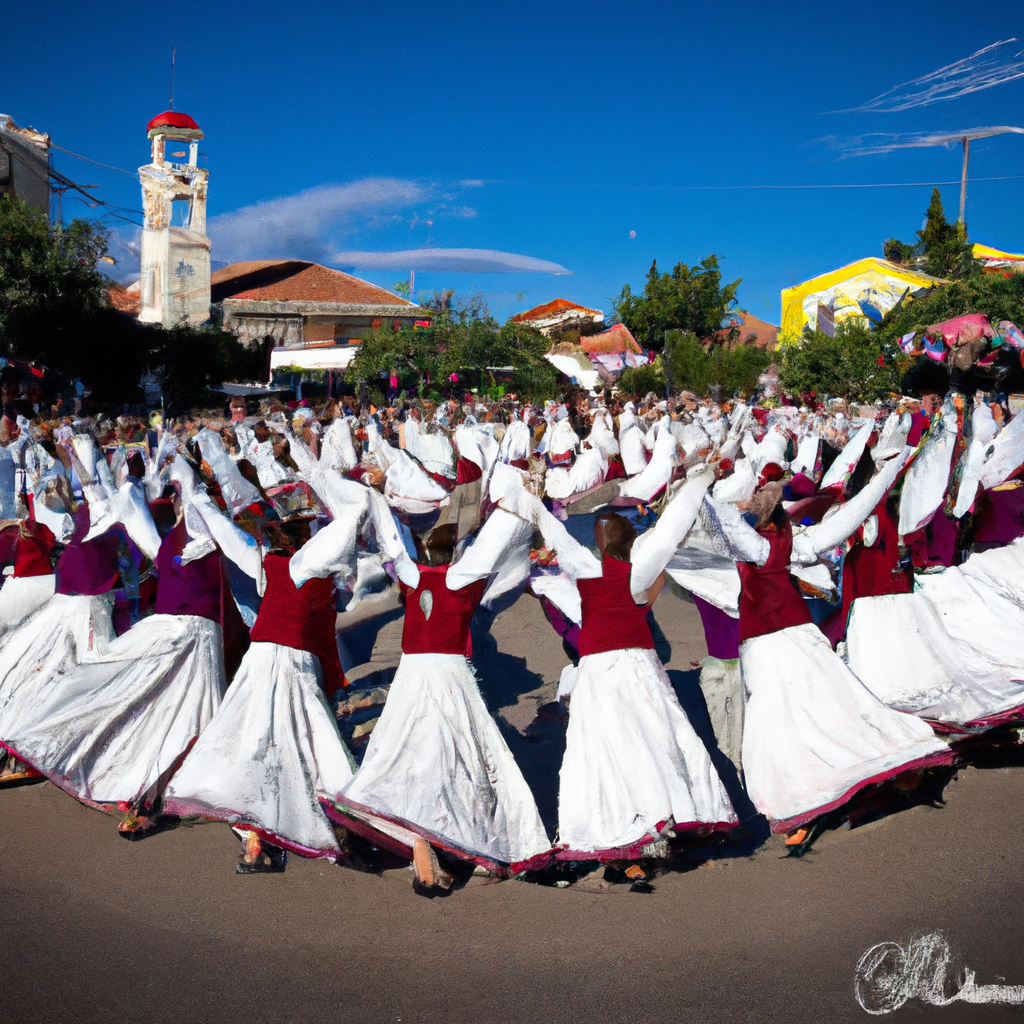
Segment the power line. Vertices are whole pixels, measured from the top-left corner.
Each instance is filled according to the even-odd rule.
[[[131,177],[137,180],[138,176],[136,172],[132,172],[118,167],[97,161],[73,152],[51,142],[51,147],[67,154],[75,158],[102,168],[113,170]]]
[[[605,184],[593,182],[584,182],[559,179],[484,179],[483,184],[544,184],[612,190],[665,192],[684,191],[788,190],[858,189],[910,187],[932,187],[961,184],[960,180],[907,182],[825,184],[767,184],[745,185],[672,185],[658,186]],[[1022,180],[1024,175],[971,178],[970,182],[984,182]]]

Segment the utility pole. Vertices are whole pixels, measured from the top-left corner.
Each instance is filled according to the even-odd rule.
[[[1007,134],[1024,134],[1024,128],[1017,126],[1002,126],[981,127],[953,133],[940,133],[917,136],[911,141],[899,144],[896,148],[940,146],[947,146],[958,141],[963,147],[963,158],[958,222],[965,230],[966,198],[970,144],[972,140]]]
[[[958,223],[966,230],[965,219],[965,211],[969,156],[970,146],[970,136],[964,136],[961,140],[963,148],[963,159],[959,211]]]

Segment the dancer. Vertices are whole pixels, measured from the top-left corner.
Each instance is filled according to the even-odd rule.
[[[262,524],[270,543],[267,550],[223,516],[201,490],[188,495],[216,542],[241,569],[265,584],[250,646],[221,707],[168,787],[164,805],[175,814],[200,814],[224,820],[245,831],[246,848],[235,869],[241,874],[284,870],[283,848],[305,856],[337,858],[342,852],[336,836],[318,801],[343,789],[356,768],[327,703],[344,684],[335,635],[335,583],[330,573],[294,582],[289,567],[294,556],[300,566],[309,540],[309,516],[299,510],[279,524]],[[360,484],[339,480],[338,489],[351,500],[344,515],[322,531],[345,552],[335,568],[350,580],[356,578],[355,541],[361,527],[372,527],[369,491]]]
[[[82,663],[47,690],[19,720],[16,728],[4,740],[17,755],[77,799],[103,810],[125,814],[118,831],[127,837],[138,837],[154,827],[159,798],[168,781],[219,705],[224,687],[223,602],[231,599],[225,588],[219,552],[187,529],[180,493],[172,500],[176,521],[163,540],[156,557],[158,579],[155,612],[108,645],[107,650]],[[190,468],[177,456],[178,477]]]
[[[89,506],[84,500],[74,514],[75,530],[56,563],[56,595],[8,634],[0,652],[0,737],[21,735],[26,714],[31,721],[39,701],[83,660],[104,653],[115,636],[112,619],[113,589],[119,580],[118,557],[123,529],[147,556],[155,559],[161,541],[136,484],[124,484],[128,496],[120,504],[119,519],[125,521],[120,528],[87,540],[90,530]],[[0,782],[39,773],[21,764],[19,771],[0,773]],[[78,445],[92,444],[88,438],[81,438]]]
[[[352,781],[328,801],[327,812],[334,820],[412,860],[418,885],[426,889],[451,887],[453,877],[439,865],[437,849],[503,876],[548,863],[550,846],[532,794],[480,695],[471,661],[470,621],[488,582],[527,525],[511,516],[492,516],[459,560],[452,561],[457,536],[455,524],[445,524],[416,538],[418,581],[401,583],[406,607],[401,660],[379,722],[372,733],[363,762]]]
[[[815,625],[788,572],[790,562],[809,564],[849,536],[888,490],[909,455],[909,450],[889,462],[869,485],[832,517],[800,534],[795,543],[789,519],[780,505],[782,484],[768,484],[755,494],[749,510],[758,517],[753,528],[742,519],[735,507],[705,499],[739,565],[741,580],[740,613],[740,664],[747,695],[742,756],[747,787],[755,807],[769,819],[773,832],[786,832],[795,847],[813,840],[814,832],[804,826],[842,804],[867,785],[916,768],[949,763],[951,752],[918,718],[892,710],[879,702],[832,650],[830,643]]]
[[[849,666],[884,704],[928,719],[939,732],[974,734],[1024,717],[1024,660],[1018,638],[1024,627],[1024,605],[1016,600],[1020,566],[1014,564],[1018,541],[1008,546],[973,553],[962,564],[919,575],[913,592],[866,594],[853,601],[846,650]],[[930,513],[947,523],[943,509],[959,407],[947,399],[917,457],[928,472],[917,472],[917,486],[911,495],[905,489],[902,501],[917,511],[908,524],[917,529]],[[965,514],[985,482],[998,487],[1002,475],[1014,472],[1024,456],[1018,439],[1020,427],[1004,432],[1000,443],[994,445],[988,406],[981,405],[972,418],[979,434],[968,450],[955,508]],[[985,463],[983,452],[987,447],[993,453]]]
[[[622,862],[629,880],[643,884],[647,876],[637,859],[668,856],[668,840],[684,833],[701,834],[733,828],[739,823],[725,790],[705,748],[681,706],[656,652],[646,616],[664,581],[664,568],[693,524],[713,473],[695,469],[652,529],[638,539],[628,520],[612,511],[600,515],[595,524],[595,542],[602,557],[599,561],[544,514],[538,500],[513,484],[500,493],[492,486],[492,500],[528,519],[545,532],[545,540],[555,548],[561,568],[576,582],[581,600],[580,662],[559,688],[570,696],[569,724],[560,775],[558,859]]]

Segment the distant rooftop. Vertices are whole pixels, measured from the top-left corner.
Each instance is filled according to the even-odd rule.
[[[602,311],[590,309],[565,299],[559,298],[513,316],[510,321],[517,323],[539,323],[547,321],[558,321],[568,317],[586,317],[602,323],[605,316]]]
[[[642,349],[629,330],[622,324],[616,324],[606,331],[580,339],[580,346],[589,354],[605,354],[630,352],[637,355],[642,354]]]
[[[733,326],[738,329],[738,334],[735,340],[735,344],[746,344],[763,349],[772,350],[777,347],[779,328],[745,311],[735,309],[730,316],[731,321],[730,326],[717,333],[723,338]]]
[[[211,279],[211,298],[216,304],[226,299],[278,302],[310,302],[419,308],[415,304],[383,288],[340,271],[310,262],[294,260],[261,260],[235,263],[213,272]]]

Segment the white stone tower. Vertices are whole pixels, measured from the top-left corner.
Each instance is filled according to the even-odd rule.
[[[166,111],[148,123],[148,136],[152,143],[152,163],[139,168],[143,197],[144,227],[142,236],[140,295],[141,301],[140,320],[170,327],[184,323],[197,326],[208,321],[211,292],[210,242],[206,235],[206,210],[208,171],[198,167],[198,142],[205,136],[193,118],[180,112]]]

